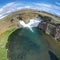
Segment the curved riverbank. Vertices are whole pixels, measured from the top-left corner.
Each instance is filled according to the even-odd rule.
[[[51,50],[59,59],[60,60],[60,43],[51,36],[42,32],[44,39],[47,40],[49,48],[49,50]]]
[[[38,60],[36,59],[41,60],[39,59],[44,60],[50,60],[50,57],[48,51],[48,45],[44,38],[43,37],[41,33],[42,32],[38,32],[40,31],[36,28],[32,28],[34,32],[32,32],[27,28],[23,28],[19,29],[15,31],[9,36],[7,46],[6,48],[8,49],[8,58],[12,60],[23,60],[21,59],[26,60],[24,59],[29,60]]]

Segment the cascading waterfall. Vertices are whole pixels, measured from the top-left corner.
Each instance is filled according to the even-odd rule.
[[[23,28],[27,27],[31,30],[30,31],[34,32],[33,31],[32,27],[37,27],[42,20],[42,19],[37,18],[35,19],[30,19],[30,22],[26,24],[23,20],[19,20],[19,22],[23,27]]]

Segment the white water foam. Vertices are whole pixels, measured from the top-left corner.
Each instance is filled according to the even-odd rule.
[[[30,19],[30,22],[26,24],[23,20],[19,20],[20,23],[24,28],[27,27],[33,32],[32,26],[33,27],[37,27],[38,25],[42,20],[36,19]]]

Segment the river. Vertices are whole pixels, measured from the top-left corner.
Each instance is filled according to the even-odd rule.
[[[30,26],[28,26],[25,24],[26,26],[22,28],[18,29],[12,33],[11,35],[9,36],[9,38],[8,38],[8,44],[7,45],[9,46],[7,48],[8,49],[8,56],[10,60],[54,60],[54,59],[57,60],[57,58],[55,59],[56,56],[51,51],[50,52],[48,47],[48,42],[43,38],[42,32],[37,27],[31,27],[31,25]],[[39,24],[35,25],[36,26]],[[39,23],[39,21],[38,22]],[[24,24],[24,23],[23,24]],[[33,25],[34,25],[34,24]],[[24,25],[23,25],[24,26]],[[53,56],[53,57],[52,57]]]

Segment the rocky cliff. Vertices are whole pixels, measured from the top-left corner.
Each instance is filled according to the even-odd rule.
[[[25,9],[18,11],[11,14],[4,18],[0,20],[0,34],[12,28],[19,28],[23,27],[19,24],[19,20],[24,20],[25,23],[28,23],[30,19],[39,17],[42,18],[42,22],[40,23],[38,27],[40,28],[38,29],[40,29],[46,33],[51,35],[53,37],[59,41],[60,41],[60,18],[54,15],[50,14],[46,12],[40,11],[29,9]]]
[[[60,23],[56,23],[53,21],[56,21],[49,17],[45,17],[47,18],[43,20],[39,25],[39,29],[40,29],[47,34],[51,35],[52,37],[59,41],[60,41]],[[44,18],[44,17],[43,16],[43,18]]]

